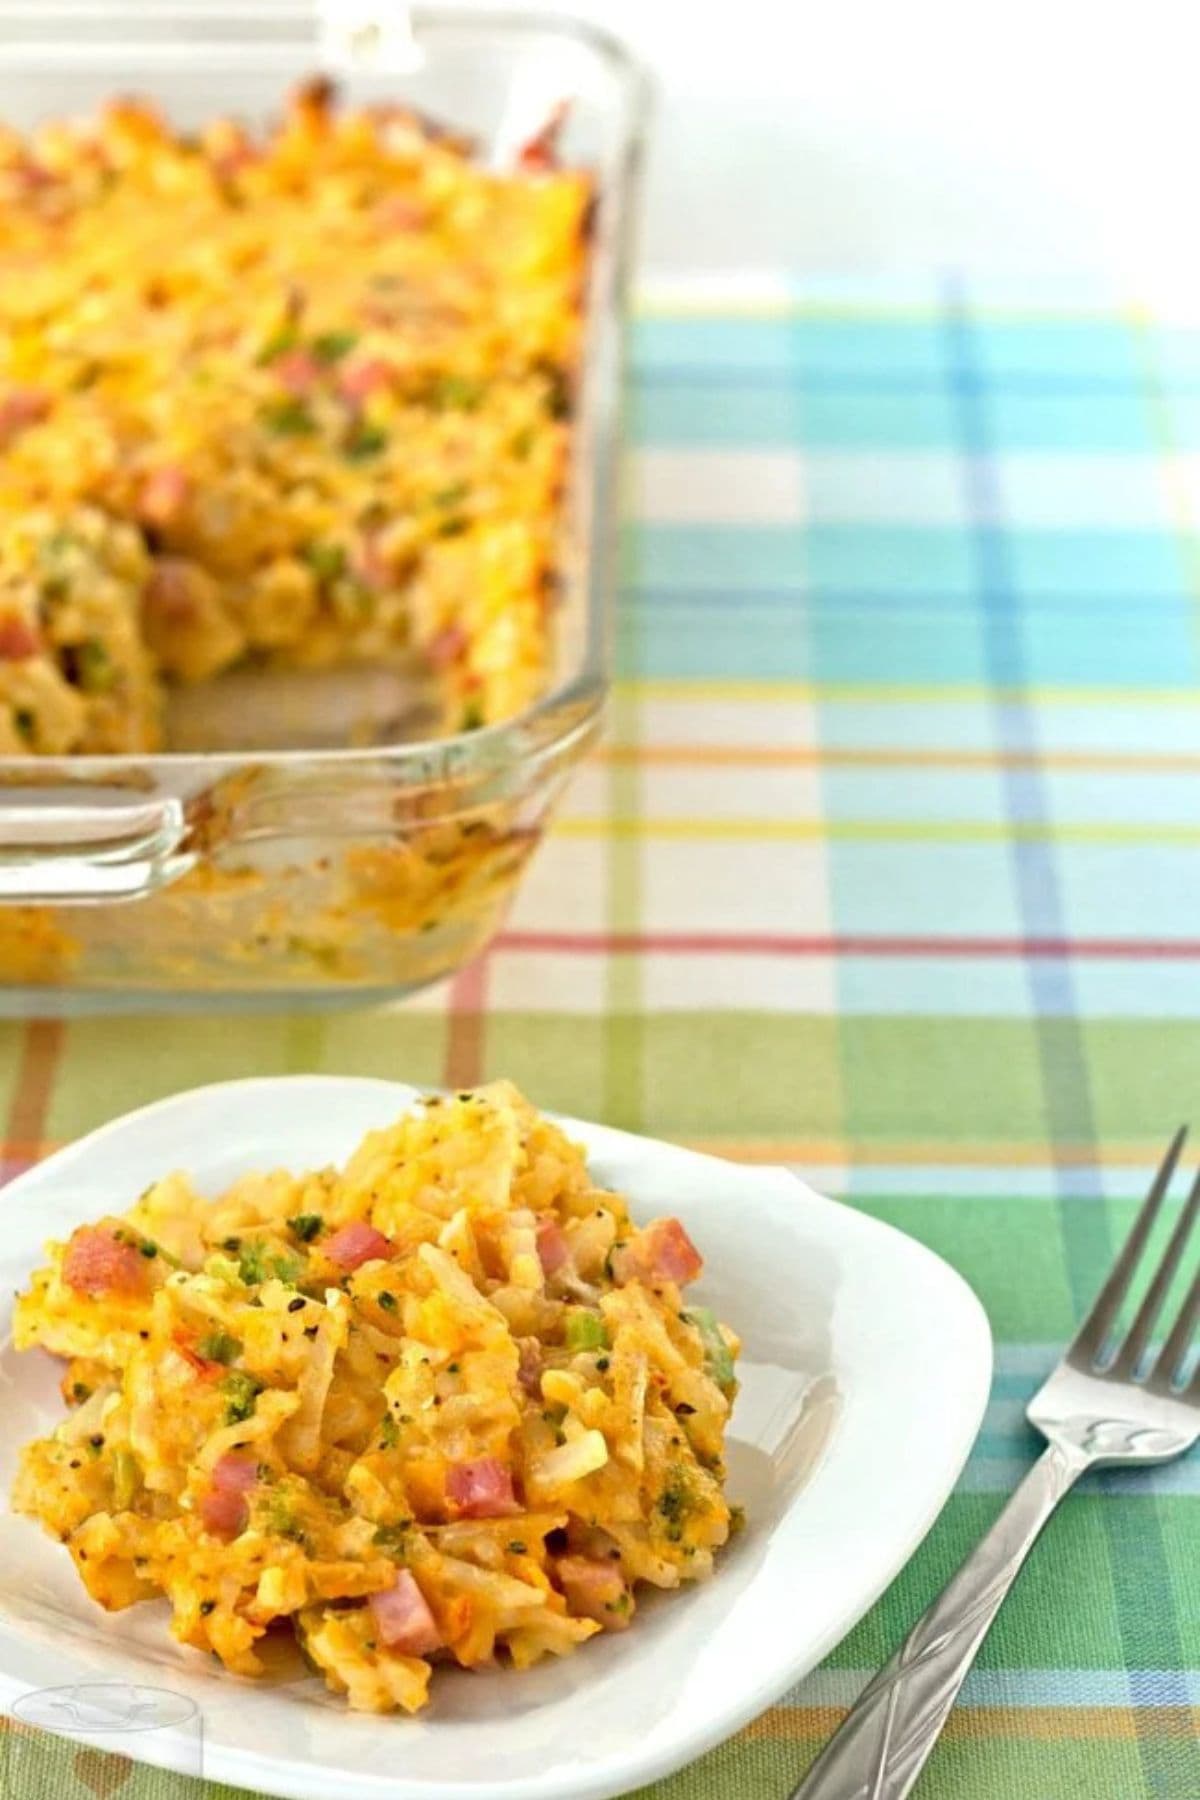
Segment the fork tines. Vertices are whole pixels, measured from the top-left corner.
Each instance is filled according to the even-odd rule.
[[[1167,1296],[1183,1262],[1200,1210],[1200,1172],[1196,1176],[1185,1204],[1126,1335],[1108,1356],[1104,1352],[1173,1178],[1187,1133],[1186,1126],[1180,1128],[1169,1146],[1122,1249],[1093,1306],[1080,1327],[1068,1354],[1075,1366],[1127,1380],[1136,1379]],[[1200,1314],[1200,1275],[1198,1271],[1158,1354],[1144,1374],[1148,1385],[1160,1392],[1173,1393],[1181,1381]],[[1188,1387],[1200,1389],[1199,1369]]]

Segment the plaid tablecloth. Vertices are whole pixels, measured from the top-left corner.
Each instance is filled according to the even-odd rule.
[[[1106,299],[946,288],[888,292],[833,283],[677,293],[642,308],[632,358],[627,549],[611,736],[580,779],[500,942],[447,988],[385,1011],[7,1025],[0,1036],[9,1171],[115,1113],[179,1088],[238,1074],[324,1069],[461,1084],[507,1072],[543,1104],[746,1159],[795,1163],[814,1183],[930,1243],[976,1285],[998,1340],[993,1402],[963,1479],[926,1543],[880,1604],[819,1671],[738,1738],[652,1791],[655,1800],[780,1800],[863,1683],[991,1520],[1037,1448],[1021,1409],[1094,1287],[1171,1130],[1200,1107],[1200,329]],[[923,1800],[1196,1800],[1200,1787],[1200,1455],[1158,1471],[1090,1478],[1055,1520],[988,1642],[922,1786]],[[144,1772],[106,1789],[92,1766],[79,1792],[146,1800],[183,1787]],[[69,1783],[46,1763],[45,1795],[67,1800]]]

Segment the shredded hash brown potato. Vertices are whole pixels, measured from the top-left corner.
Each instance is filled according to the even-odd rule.
[[[67,1545],[90,1596],[109,1610],[165,1594],[175,1636],[247,1676],[262,1672],[258,1643],[272,1626],[290,1624],[311,1661],[354,1709],[415,1711],[425,1704],[433,1661],[486,1665],[502,1651],[517,1669],[631,1623],[639,1583],[665,1589],[708,1575],[733,1522],[723,1491],[723,1439],[736,1386],[734,1333],[681,1294],[702,1263],[678,1219],[633,1225],[622,1197],[592,1184],[583,1153],[505,1082],[450,1098],[431,1098],[390,1128],[370,1133],[342,1170],[246,1176],[213,1202],[176,1173],[155,1184],[126,1212],[77,1229],[17,1301],[15,1343],[67,1359],[62,1388],[71,1411],[52,1436],[25,1447],[13,1503]]]
[[[140,752],[158,747],[164,682],[198,683],[238,664],[316,668],[417,653],[437,676],[445,731],[467,730],[520,712],[541,688],[547,664],[558,516],[579,350],[591,183],[584,173],[555,167],[551,139],[540,133],[506,173],[479,166],[467,145],[399,107],[338,110],[329,83],[313,81],[297,93],[277,129],[256,138],[228,119],[184,138],[142,103],[115,102],[94,120],[44,125],[28,136],[0,126],[0,755]]]

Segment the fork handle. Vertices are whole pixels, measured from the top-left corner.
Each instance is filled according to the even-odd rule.
[[[905,1800],[934,1747],[983,1639],[1046,1521],[1092,1459],[1072,1447],[1051,1444],[1028,1472],[985,1537],[918,1622],[895,1655],[873,1679],[790,1800]]]

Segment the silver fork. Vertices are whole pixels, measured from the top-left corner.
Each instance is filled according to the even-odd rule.
[[[934,1746],[990,1625],[1051,1513],[1086,1470],[1101,1464],[1161,1464],[1183,1454],[1200,1439],[1200,1369],[1183,1385],[1186,1363],[1200,1312],[1200,1272],[1192,1282],[1158,1355],[1147,1359],[1152,1333],[1184,1256],[1200,1206],[1199,1174],[1123,1343],[1110,1346],[1114,1325],[1175,1170],[1187,1131],[1182,1127],[1172,1142],[1129,1234],[1090,1312],[1061,1361],[1027,1407],[1027,1417],[1049,1444],[1018,1487],[994,1525],[866,1690],[789,1800],[901,1800],[910,1793]]]

